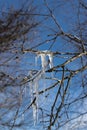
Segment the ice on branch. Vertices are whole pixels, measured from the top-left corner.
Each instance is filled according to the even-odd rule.
[[[38,115],[39,101],[39,95],[38,90],[39,92],[38,87],[39,89],[39,83],[42,78],[46,79],[45,78],[45,72],[48,67],[51,68],[53,67],[53,56],[52,52],[46,50],[38,53],[37,52],[37,56],[35,58],[35,63],[37,66],[37,61],[40,56],[41,60],[41,65],[42,69],[38,71],[36,72],[38,73],[33,73],[33,71],[30,71],[28,75],[30,76],[31,81],[29,83],[30,90],[31,100],[31,104],[33,102],[34,98],[36,98],[35,103],[32,104],[33,114],[34,126],[38,121]]]
[[[42,67],[42,68],[44,72],[47,65],[46,56],[45,54],[40,54]]]
[[[42,69],[45,73],[45,71],[49,65],[50,68],[54,67],[53,66],[53,56],[52,52],[46,50],[44,51],[43,51],[38,54],[37,54],[36,58],[36,62],[37,64],[37,60],[40,56],[41,57],[41,61]],[[48,61],[47,59],[48,56]]]

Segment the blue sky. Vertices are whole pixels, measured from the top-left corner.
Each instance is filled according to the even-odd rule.
[[[61,2],[56,4],[58,4],[58,5],[56,5],[52,3],[51,2],[50,7],[51,7],[56,9],[56,11],[54,11],[54,15],[56,16],[56,20],[58,21],[62,28],[63,28],[64,32],[69,32],[73,34],[74,25],[78,22],[76,20],[76,16],[77,8],[76,7],[78,3],[75,0],[76,4],[75,7],[72,0],[68,2],[66,1],[65,7],[64,5],[62,9],[60,5],[64,3],[63,2],[62,0],[58,0]],[[53,20],[51,19],[47,19],[41,28],[41,25],[37,30],[36,32],[38,36],[38,38],[27,44],[30,45],[32,45],[31,46],[41,42],[44,41],[45,38],[46,40],[52,38],[52,36],[48,36],[48,34],[53,35],[54,35],[54,31],[53,33],[52,29],[55,29],[55,31],[58,31],[58,29]],[[54,45],[51,49],[51,51],[68,52],[74,52],[78,51],[74,46],[69,43],[71,42],[67,42],[69,41],[62,38],[64,37],[62,37],[57,38]],[[37,69],[37,68],[41,69],[41,65],[40,66],[35,68],[35,55],[23,54],[25,55],[20,56],[19,62],[20,70],[25,71],[26,68],[28,70],[33,69]],[[6,11],[7,8],[11,6],[13,6],[18,9],[23,1],[19,0],[0,0],[0,5],[1,9],[0,10],[2,10]],[[54,58],[54,65],[59,64],[69,59],[71,57],[67,57],[67,55],[64,59],[64,56],[58,56]],[[39,7],[38,13],[40,10],[40,13],[49,13],[49,12],[44,6],[40,6],[42,1],[40,0],[36,0],[35,3],[35,4],[39,6]],[[52,43],[51,41],[47,43],[46,43],[41,46],[40,46],[36,49],[43,50],[48,50]],[[78,69],[79,65],[79,62],[78,64],[77,61],[67,66],[71,69]],[[76,84],[70,84],[73,86],[78,88],[71,90],[71,93],[75,94],[75,97],[77,93],[76,92],[74,93],[75,90],[79,88],[79,84],[77,87]],[[50,91],[53,93],[50,93],[51,97],[54,96],[55,98],[56,89],[52,90],[54,91]],[[60,73],[56,74],[55,73],[55,77],[60,79],[61,75],[61,73],[59,74]],[[50,83],[48,83],[49,81],[47,80],[45,84],[48,85],[45,87],[48,87]],[[43,82],[40,83],[41,89],[43,85]],[[34,130],[34,128],[32,128],[30,129],[29,127],[25,129]],[[42,17],[40,18],[39,16],[38,20],[42,20],[43,19]],[[41,64],[39,57],[38,63]],[[26,96],[23,100],[24,100],[28,101],[27,100]],[[12,62],[13,64],[16,62],[11,61],[10,63]],[[46,101],[48,100],[45,100],[46,104],[45,105],[48,105]],[[11,73],[14,72],[14,68]],[[45,76],[50,76],[50,74],[49,74]],[[58,6],[59,10],[57,10],[57,7]],[[25,106],[21,106],[24,107],[20,109],[23,109]],[[26,112],[26,116],[28,116],[27,114]],[[19,74],[19,71],[18,73],[15,74]],[[49,102],[52,101],[51,99]],[[50,105],[49,108],[47,109],[50,109]],[[77,77],[76,77],[77,79],[79,78]],[[51,84],[53,83],[52,81]],[[38,129],[37,127],[36,130]],[[22,58],[22,62],[21,60]],[[8,71],[7,69],[6,71]],[[24,104],[25,105],[25,101]],[[45,106],[44,107],[45,110]],[[55,130],[55,128],[53,129]],[[16,128],[15,130],[17,130]],[[41,128],[40,130],[42,130]],[[27,72],[26,73],[27,75]]]
[[[0,0],[0,7],[5,8],[3,7],[8,7],[13,6],[17,8],[19,8],[20,4],[24,1],[22,0]]]

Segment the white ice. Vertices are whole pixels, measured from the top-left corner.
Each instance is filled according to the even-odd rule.
[[[31,70],[29,73],[30,77],[31,77],[32,81],[29,82],[30,91],[31,99],[31,104],[33,100],[36,96],[36,100],[34,104],[32,104],[33,114],[34,126],[38,121],[38,115],[39,101],[39,95],[38,90],[39,86],[39,82],[42,77],[45,77],[45,72],[48,66],[51,68],[53,67],[53,54],[46,50],[47,51],[42,51],[42,53],[37,54],[37,56],[35,58],[35,63],[37,67],[37,64],[38,66],[37,61],[39,57],[41,58],[41,62],[42,70],[38,71],[37,73],[33,75]],[[44,81],[44,86],[45,84],[45,79]],[[48,61],[47,59],[48,56]]]
[[[48,54],[49,60],[49,67],[52,68],[53,66],[53,54],[49,53],[51,54]]]

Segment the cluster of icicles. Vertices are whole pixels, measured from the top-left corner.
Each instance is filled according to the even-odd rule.
[[[33,80],[30,82],[29,83],[30,90],[31,100],[33,112],[33,114],[34,126],[38,121],[38,112],[39,104],[38,99],[39,93],[38,92],[39,82],[41,78],[45,76],[45,72],[47,68],[47,67],[52,68],[53,66],[53,54],[51,52],[47,51],[44,51],[40,52],[40,53],[36,55],[35,60],[37,66],[37,61],[40,56],[41,62],[41,70],[38,71],[34,77],[33,75],[30,71],[29,74],[32,78],[33,76]],[[35,103],[32,103],[35,97],[36,97],[36,99]]]

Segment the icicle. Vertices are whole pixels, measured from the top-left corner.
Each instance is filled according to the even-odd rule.
[[[32,105],[33,110],[33,114],[34,126],[35,126],[37,122],[36,118],[37,114],[37,108],[35,103],[33,104]]]
[[[49,67],[52,68],[53,66],[53,54],[51,53],[52,54],[47,54],[49,58]]]
[[[33,88],[34,90],[33,86],[34,88],[34,84],[31,80],[31,82],[29,82],[30,93],[31,99],[31,104],[33,102],[34,98],[33,92],[34,92]],[[33,104],[32,104],[33,114],[34,126],[36,122],[35,119],[36,121],[36,115],[35,117],[36,113],[36,106]],[[28,75],[32,78],[33,74],[32,76],[32,70],[31,72],[30,70]]]
[[[34,83],[32,83],[32,80],[29,84],[30,90],[31,102],[32,103],[34,99],[34,92],[35,94],[34,87]],[[37,121],[36,117],[37,119],[37,109],[35,103],[33,103],[32,106],[33,111],[33,115],[34,125],[36,124],[36,119]]]
[[[30,92],[31,100],[31,104],[32,102],[34,97],[33,96],[33,82],[31,82],[33,81],[29,82]],[[29,71],[28,75],[29,75],[31,79],[33,75],[32,76],[32,71]]]
[[[31,70],[28,75],[31,77],[29,78],[33,80],[30,82],[29,83],[30,90],[31,100],[31,104],[36,96],[36,101],[32,104],[33,114],[34,126],[38,121],[38,115],[39,101],[39,97],[38,92],[39,82],[43,75],[43,79],[45,80],[45,71],[46,71],[48,65],[51,69],[53,66],[53,54],[46,50],[44,52],[43,50],[41,54],[41,52],[38,54],[37,55],[35,58],[35,64],[37,67],[37,61],[39,57],[41,58],[41,62],[42,70],[40,71],[37,72],[39,73],[33,74]],[[45,91],[46,84],[45,86],[45,81],[44,82],[44,85],[43,86]],[[48,55],[49,63],[46,58],[47,58]]]
[[[33,113],[34,125],[38,122],[38,115],[39,101],[39,97],[38,93],[39,81],[41,79],[42,75],[41,71],[39,71],[36,76],[33,82],[33,93],[35,94],[34,97],[36,97],[36,101],[35,104],[33,104],[32,108],[33,106]]]
[[[36,107],[34,111],[34,116],[35,120],[34,124],[36,124],[38,121],[38,91],[39,81],[39,77],[37,76],[34,82],[34,90],[36,98],[36,106],[34,107]]]
[[[29,84],[30,90],[31,102],[32,104],[33,98],[33,85],[31,81]]]
[[[41,61],[43,72],[45,72],[47,66],[46,55],[47,54],[42,54],[44,53],[40,54],[41,58]]]
[[[38,99],[39,101],[38,96],[39,98],[38,93],[39,80],[41,79],[42,73],[40,70],[37,74],[36,72],[36,75],[33,76],[32,71],[30,71],[30,76],[33,81],[29,82],[30,91],[31,99],[31,104],[36,96],[36,100],[35,103],[32,104],[33,114],[34,126],[38,121],[38,105],[39,107],[38,102],[39,102]]]
[[[35,58],[35,64],[37,67],[37,61],[39,57],[39,56],[38,54]]]
[[[46,50],[45,51],[41,51],[43,52],[39,54],[35,57],[35,63],[37,66],[37,60],[40,56],[41,58],[41,63],[43,72],[45,72],[46,69],[49,64],[50,69],[51,68],[53,67],[53,54]],[[49,63],[46,58],[48,55],[49,61]]]

